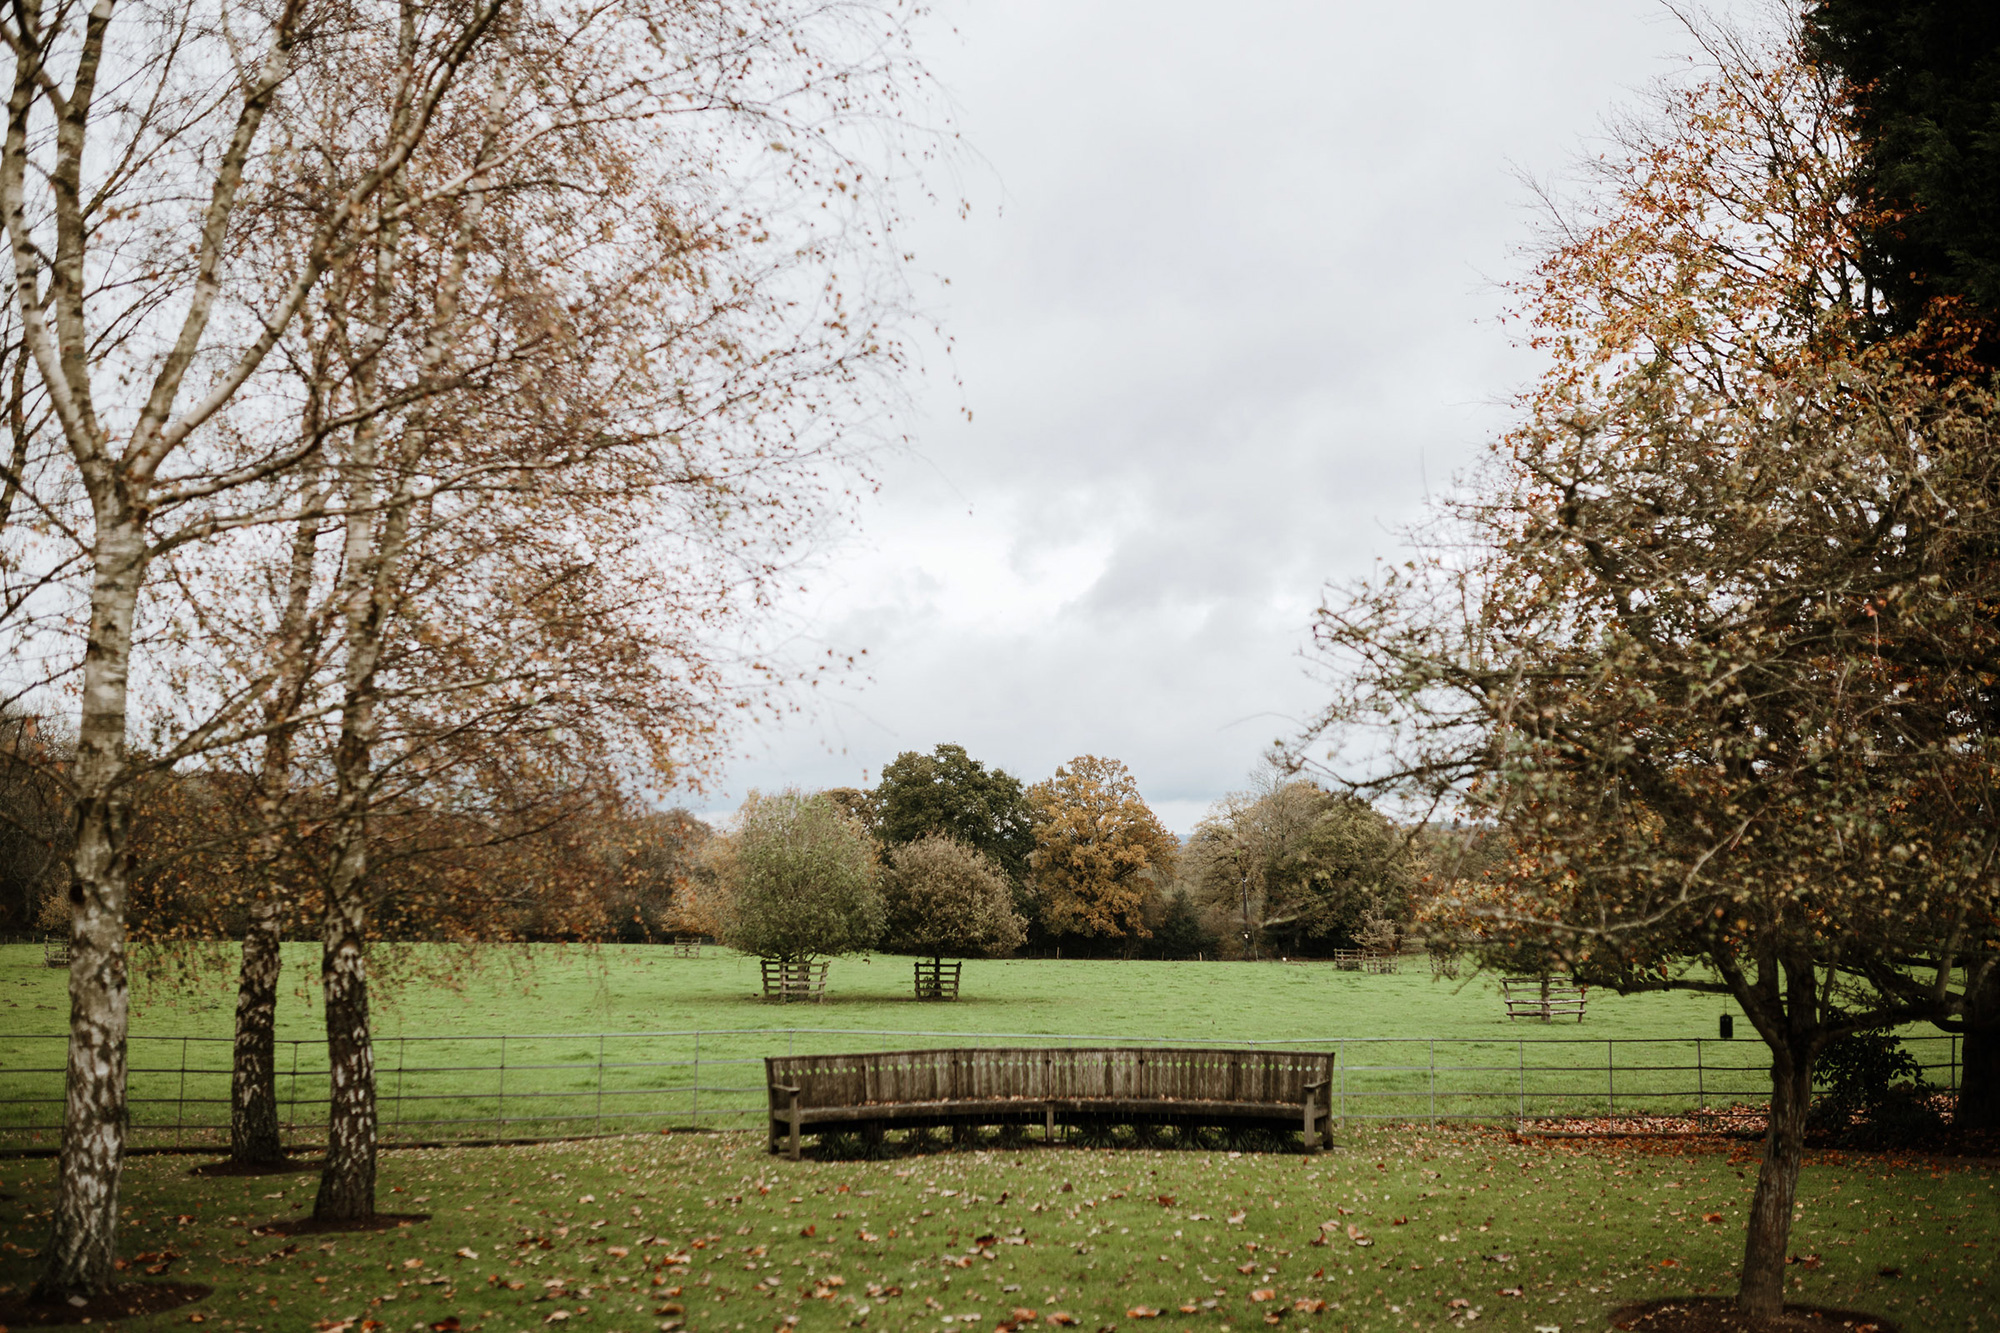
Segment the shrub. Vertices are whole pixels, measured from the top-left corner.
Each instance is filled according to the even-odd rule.
[[[1866,1032],[1835,1039],[1821,1052],[1814,1069],[1816,1090],[1810,1113],[1810,1128],[1849,1147],[1879,1147],[1913,1142],[1932,1136],[1942,1128],[1942,1119],[1929,1103],[1933,1091],[1923,1079],[1921,1067],[1891,1032]]]

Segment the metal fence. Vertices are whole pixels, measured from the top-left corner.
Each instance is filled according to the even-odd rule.
[[[965,1033],[860,1029],[734,1028],[694,1031],[386,1037],[375,1042],[382,1142],[515,1141],[688,1127],[750,1127],[767,1106],[761,1063],[769,1055],[976,1045],[1167,1045],[1331,1051],[1335,1060],[1334,1112],[1341,1121],[1514,1122],[1578,1117],[1701,1116],[1734,1107],[1761,1107],[1768,1097],[1768,1053],[1756,1040],[1537,1038],[1331,1038],[1278,1041],[1174,1040],[1148,1042],[1086,1034]],[[227,1143],[232,1042],[227,1038],[133,1036],[128,1044],[130,1140],[137,1147],[206,1147]],[[0,1149],[49,1148],[60,1139],[65,1036],[0,1036]],[[323,1137],[328,1085],[324,1039],[278,1042],[278,1092],[286,1142],[303,1149]],[[1959,1078],[1958,1038],[1942,1035],[1904,1039],[1932,1087],[1955,1091]]]

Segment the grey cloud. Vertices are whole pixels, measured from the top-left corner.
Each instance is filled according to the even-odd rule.
[[[1557,169],[1630,90],[1669,70],[1688,40],[1652,0],[1461,0],[1402,6],[1300,0],[1227,8],[1165,0],[946,2],[924,50],[958,100],[962,132],[992,166],[964,171],[973,219],[925,215],[914,236],[921,257],[953,279],[942,302],[963,393],[941,375],[921,392],[917,459],[890,460],[854,548],[832,558],[810,604],[820,639],[869,651],[871,681],[831,691],[805,720],[749,733],[726,787],[854,783],[902,750],[952,740],[1032,781],[1082,751],[1117,755],[1185,829],[1208,801],[1240,785],[1261,749],[1312,710],[1316,692],[1299,656],[1324,579],[1354,577],[1397,548],[1395,534],[1505,420],[1504,400],[1535,368],[1491,321],[1502,301],[1483,276],[1510,272],[1531,225],[1514,169]]]

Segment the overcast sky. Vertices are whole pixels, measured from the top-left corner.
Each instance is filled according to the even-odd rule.
[[[957,104],[958,128],[982,160],[963,169],[969,221],[939,210],[915,231],[922,261],[951,279],[938,308],[957,351],[919,386],[914,453],[886,460],[855,537],[825,562],[800,610],[826,645],[867,652],[867,672],[788,725],[751,728],[704,808],[723,813],[750,787],[865,785],[899,752],[950,741],[1030,782],[1084,752],[1123,759],[1166,824],[1183,834],[1222,793],[1243,787],[1262,750],[1313,712],[1317,696],[1301,655],[1323,587],[1397,553],[1399,528],[1490,439],[1534,364],[1493,320],[1536,221],[1519,174],[1561,172],[1608,115],[1651,81],[1684,68],[1689,38],[1656,0],[1263,1],[1225,5],[1158,0],[941,0],[921,52]]]

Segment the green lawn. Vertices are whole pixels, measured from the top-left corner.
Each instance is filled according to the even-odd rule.
[[[717,949],[687,960],[655,946],[539,946],[458,952],[388,950],[378,959],[375,1021],[386,1134],[392,1138],[503,1137],[685,1125],[744,1126],[764,1102],[761,1058],[774,1054],[1079,1037],[1119,1042],[1186,1040],[1294,1042],[1339,1053],[1338,1110],[1351,1118],[1675,1111],[1764,1097],[1768,1057],[1755,1037],[1720,1043],[1713,1032],[1726,1003],[1710,996],[1593,994],[1585,1023],[1508,1022],[1493,981],[1434,981],[1420,960],[1391,976],[1338,971],[1326,965],[1010,960],[968,962],[961,1001],[928,1005],[911,1000],[907,958],[837,959],[827,1003],[775,1005],[757,999],[757,962]],[[141,975],[135,989],[131,1053],[135,1137],[140,1143],[200,1139],[188,1126],[219,1121],[226,1092],[234,982],[227,950],[215,950],[211,967],[186,952],[172,982]],[[45,1098],[0,1103],[0,1143],[52,1143],[60,1084],[64,973],[44,966],[34,946],[0,948],[0,1098]],[[291,946],[280,1013],[280,1092],[301,1141],[314,1141],[324,1083],[314,949]],[[1922,1028],[1914,1050],[1950,1085],[1950,1041]]]
[[[426,1329],[452,1315],[479,1333],[540,1333],[554,1327],[633,1333],[682,1326],[690,1333],[863,1328],[943,1333],[972,1324],[985,1333],[1019,1307],[1052,1333],[1060,1311],[1082,1332],[1262,1328],[1273,1311],[1288,1325],[1331,1330],[1466,1327],[1599,1333],[1615,1304],[1652,1295],[1732,1289],[1754,1166],[1751,1155],[1520,1143],[1495,1131],[1362,1130],[1318,1156],[993,1147],[871,1162],[783,1162],[746,1135],[671,1134],[533,1147],[390,1152],[382,1160],[383,1209],[432,1212],[433,1220],[383,1235],[259,1239],[248,1228],[309,1208],[316,1176],[193,1180],[185,1157],[139,1157],[126,1169],[123,1253],[170,1257],[166,1276],[214,1285],[204,1304],[125,1327],[184,1327],[197,1311],[206,1329],[305,1330],[319,1321],[374,1320],[388,1333]],[[1794,1298],[1892,1314],[1912,1333],[1994,1328],[2000,1173],[1989,1166],[1831,1156],[1806,1167],[1795,1239]],[[30,1282],[52,1184],[51,1162],[0,1162],[0,1286]]]

